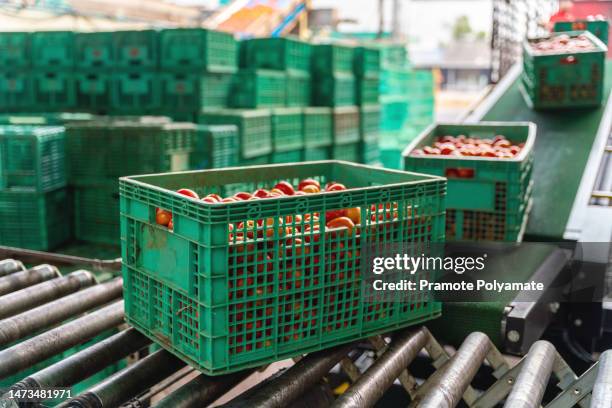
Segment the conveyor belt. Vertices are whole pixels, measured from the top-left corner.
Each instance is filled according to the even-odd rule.
[[[311,354],[300,359],[291,367],[250,388],[241,381],[251,375],[251,371],[216,377],[195,373],[182,362],[163,350],[156,351],[98,382],[87,390],[62,403],[62,407],[100,408],[105,407],[205,407],[234,388],[241,391],[224,404],[224,408],[255,407],[371,407],[378,403],[397,380],[405,390],[406,405],[413,407],[455,407],[461,402],[468,407],[527,407],[568,408],[577,404],[581,407],[612,408],[612,351],[605,352],[598,363],[580,377],[576,376],[550,343],[543,341],[536,342],[526,356],[512,367],[484,333],[474,332],[467,336],[456,353],[448,353],[425,327],[415,327],[392,333],[387,337],[375,336],[360,344],[353,343]],[[135,330],[122,325],[123,306],[116,288],[122,282],[118,279],[104,284],[87,285],[71,294],[58,293],[56,298],[43,305],[37,306],[0,320],[0,337],[19,328],[18,341],[0,351],[0,380],[33,365],[76,344],[84,342],[109,328],[116,328],[117,333],[28,376],[9,389],[16,390],[58,387],[69,387],[139,350],[148,349],[149,341]],[[328,384],[322,380],[331,372],[342,372],[351,382],[337,398],[333,397]],[[470,384],[486,364],[493,386],[478,390]],[[18,261],[0,261],[0,268],[6,276],[18,274],[25,269]],[[91,297],[85,292],[95,290],[108,295],[87,306],[81,307],[70,299]],[[411,362],[426,355],[434,371],[430,376],[412,368]],[[62,278],[56,278],[13,291],[8,296],[18,299],[30,292],[24,291]],[[356,365],[356,358],[366,352],[377,356],[370,366]],[[5,393],[0,399],[0,407],[18,407]],[[553,394],[553,398],[545,396],[545,391]]]
[[[480,119],[491,121],[531,121],[537,124],[538,130],[535,147],[533,207],[526,232],[528,238],[534,239],[558,240],[563,238],[570,214],[583,173],[604,112],[605,106],[595,109],[582,110],[572,109],[557,111],[534,111],[527,106],[519,90],[519,80],[516,80],[498,99]],[[608,60],[606,64],[604,101],[608,101],[612,87],[612,61]]]

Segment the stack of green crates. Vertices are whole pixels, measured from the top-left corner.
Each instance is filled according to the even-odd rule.
[[[333,159],[350,161],[355,162],[360,162],[361,157],[360,152],[361,145],[360,140],[360,111],[358,107],[351,106],[333,108],[332,118],[334,143],[332,155]]]
[[[34,103],[32,85],[30,72],[31,66],[31,34],[22,32],[2,32],[0,35],[0,110],[5,111],[19,111],[25,109],[31,109]]]
[[[323,160],[331,159],[334,132],[333,127],[332,108],[322,107],[308,107],[303,110],[304,157],[302,158],[306,161]]]
[[[252,69],[243,69],[237,73],[230,97],[230,105],[235,108],[251,109],[279,107],[285,106],[286,102],[286,75],[282,72],[272,70]]]
[[[273,150],[271,161],[273,163],[300,162],[303,157],[302,151],[304,146],[303,125],[303,110],[300,108],[277,108],[271,110],[271,115]]]
[[[523,71],[520,84],[521,91],[527,104],[534,109],[556,109],[569,108],[596,107],[602,104],[604,92],[603,88],[607,47],[589,31],[575,32],[552,33],[551,36],[566,35],[573,37],[584,35],[593,43],[594,49],[569,53],[563,51],[542,53],[532,48],[532,44],[543,39],[532,39],[525,41],[523,49]]]
[[[94,112],[108,112],[112,101],[113,73],[115,57],[113,36],[113,32],[91,32],[89,33],[76,33],[75,43],[76,53],[76,97],[78,108]]]
[[[138,31],[121,31],[113,33],[114,62],[115,68],[113,76],[113,89],[111,93],[111,112],[122,115],[133,114],[133,115],[154,114],[161,108],[160,85],[158,78],[158,33],[154,30],[142,30]]]
[[[310,44],[293,38],[281,37],[269,38],[251,39],[242,42],[242,65],[244,69],[263,70],[259,75],[270,75],[270,70],[276,71],[278,74],[282,73],[285,77],[285,105],[289,107],[302,107],[310,105],[311,99],[311,84],[310,69],[312,48]]]
[[[318,106],[326,106],[331,107],[356,105],[355,85],[356,81],[353,73],[354,63],[354,48],[335,44],[318,44],[313,47],[312,67],[313,79],[313,105]]]
[[[239,165],[238,156],[238,128],[234,125],[197,125],[194,147],[193,151],[190,156],[190,170],[199,170],[215,168],[231,167]]]
[[[377,48],[364,46],[355,48],[354,67],[354,71],[356,78],[356,100],[358,105],[375,104],[379,104],[379,89],[380,67],[380,52]]]
[[[198,117],[198,123],[209,125],[233,125],[238,128],[239,140],[239,165],[267,164],[273,151],[272,130],[271,115],[270,110],[264,109],[251,110],[231,109],[218,109],[214,110],[203,110]]]
[[[536,126],[532,123],[483,122],[478,124],[445,124],[431,125],[407,147],[403,154],[405,170],[447,177],[448,181],[446,200],[446,240],[473,241],[497,241],[520,242],[525,229],[532,201],[533,152],[536,135]],[[514,144],[525,144],[517,157],[503,159],[486,157],[464,157],[437,155],[427,155],[415,156],[411,154],[414,150],[433,145],[438,137],[449,135],[491,139],[497,135],[503,135]]]
[[[224,108],[228,106],[230,92],[234,76],[238,68],[238,44],[231,34],[198,28],[164,29],[159,33],[160,41],[161,96],[164,106],[164,114],[168,114],[176,119],[187,120],[194,120],[194,114],[204,109],[215,108]]]
[[[10,126],[0,126],[0,216],[3,220],[0,226],[0,245],[19,247],[45,251],[55,248],[70,238],[71,228],[71,215],[66,184],[65,157],[65,135],[63,127],[53,126]]]
[[[360,149],[360,162],[365,164],[376,165],[380,165],[379,137],[380,129],[380,105],[376,104],[372,105],[364,105],[360,107],[359,117]]]
[[[118,178],[126,175],[189,170],[190,158],[194,148],[196,136],[196,125],[185,123],[170,123],[168,119],[150,118],[107,118],[91,122],[67,125],[67,150],[69,183],[74,197],[74,211],[75,237],[81,241],[100,244],[119,245],[119,201]]]

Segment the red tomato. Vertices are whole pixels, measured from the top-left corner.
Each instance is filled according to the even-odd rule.
[[[276,188],[274,188],[270,191],[269,196],[284,196],[285,194],[283,190]],[[275,194],[277,195],[274,195]]]
[[[199,199],[199,197],[197,193],[192,190],[188,189],[181,189],[176,192],[178,193],[192,198]]]
[[[253,195],[247,192],[239,192],[235,194],[234,197],[240,200],[249,200],[252,196]]]
[[[227,197],[221,200],[223,201],[220,202],[226,203],[235,202],[239,201],[239,200],[233,197]]]
[[[346,210],[344,209],[337,209],[339,210],[335,210],[327,211],[325,217],[326,222],[328,222],[336,218],[338,218],[342,217],[346,215]]]
[[[320,184],[317,180],[310,178],[306,178],[300,182],[298,186],[298,190],[303,190],[303,186],[304,187],[308,185],[313,185],[317,187],[320,191]]]
[[[265,198],[269,196],[269,191],[265,189],[262,188],[257,190],[253,193],[253,196],[260,198]]]
[[[218,203],[221,202],[212,197],[207,196],[207,197],[202,198],[202,200],[201,201],[212,204]]]
[[[346,217],[350,218],[353,222],[356,225],[361,223],[361,208],[359,207],[353,207],[355,208],[350,208],[346,210]]]
[[[172,219],[172,215],[169,211],[158,209],[156,213],[156,224],[164,226],[168,226],[168,225]]]
[[[301,196],[309,194],[305,191],[299,191],[299,190],[295,192],[294,196]]]
[[[345,216],[341,217],[335,218],[328,222],[327,221],[326,227],[330,228],[331,229],[342,228],[346,228],[349,235],[352,234],[355,225],[351,219]]]
[[[347,189],[345,185],[340,183],[335,183],[331,184],[326,187],[326,191],[342,191]]]
[[[320,188],[317,186],[313,184],[308,184],[301,187],[299,192],[301,192],[309,194],[319,193],[320,192]]]
[[[168,228],[169,230],[173,230],[173,219],[171,218],[168,224]]]
[[[292,185],[286,181],[281,181],[275,185],[275,189],[281,190],[283,193],[290,196],[295,194],[295,191]]]

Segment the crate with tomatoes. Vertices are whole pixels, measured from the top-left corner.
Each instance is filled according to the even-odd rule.
[[[527,104],[535,109],[552,109],[567,108],[596,107],[601,105],[604,93],[603,89],[605,69],[604,65],[607,46],[590,32],[581,31],[579,32],[556,32],[547,37],[526,40],[523,47],[523,72],[521,76],[520,88]]]
[[[364,291],[367,276],[366,253],[371,246],[412,243],[427,246],[431,243],[444,241],[444,199],[446,182],[443,178],[372,167],[345,162],[330,161],[127,177],[120,180],[124,289],[127,321],[172,352],[208,374],[220,374],[260,365],[431,319],[440,314],[440,305],[423,292],[411,294],[408,301],[369,301]]]
[[[447,240],[472,241],[521,241],[532,203],[533,148],[536,135],[536,127],[533,123],[484,122],[477,124],[436,124],[429,127],[405,149],[403,156],[405,170],[446,177],[448,181],[446,224],[446,236]]]

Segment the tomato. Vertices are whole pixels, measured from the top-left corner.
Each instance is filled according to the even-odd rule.
[[[261,188],[261,189],[256,190],[253,194],[254,197],[263,198],[265,198],[269,196],[269,191],[265,189]]]
[[[423,149],[424,153],[428,155],[438,155],[440,154],[440,150],[438,148],[427,146],[426,145]]]
[[[353,207],[355,208],[350,208],[345,211],[347,217],[351,219],[355,225],[360,224],[361,222],[361,208],[359,207]]]
[[[294,196],[300,196],[307,195],[308,193],[304,191],[299,191],[299,190],[295,192]]]
[[[218,203],[221,202],[216,200],[216,199],[207,196],[207,197],[202,198],[202,200],[201,201],[212,204]]]
[[[169,211],[158,209],[156,212],[156,224],[164,226],[168,226],[170,222],[172,219],[172,215]]]
[[[303,190],[304,187],[310,185],[316,186],[320,191],[320,184],[317,180],[310,178],[306,178],[300,182],[298,186],[298,190]]]
[[[346,215],[346,209],[339,209],[337,210],[331,210],[326,212],[325,218],[326,222],[328,222],[336,218],[338,218],[342,217]]]
[[[274,188],[279,190],[283,192],[285,194],[290,196],[295,194],[295,191],[292,185],[286,181],[282,181],[278,183],[277,183]]]
[[[169,230],[173,230],[173,219],[171,218],[168,224],[168,228]]]
[[[199,197],[197,193],[192,190],[188,189],[181,189],[176,192],[178,193],[192,198],[199,199]]]
[[[445,155],[450,155],[455,152],[455,146],[451,144],[446,144],[440,148],[440,154]]]
[[[342,217],[335,218],[328,222],[327,221],[326,227],[330,228],[331,229],[342,228],[346,228],[349,235],[352,234],[355,225],[351,219],[347,217],[344,216]]]
[[[285,194],[283,190],[276,188],[274,188],[270,191],[269,196],[284,196]]]
[[[239,200],[233,197],[227,197],[223,199],[222,198],[221,202],[226,203],[236,202],[239,201]]]
[[[326,187],[326,191],[342,191],[347,189],[344,184],[338,183],[334,183]]]
[[[306,193],[309,194],[319,193],[321,188],[313,184],[308,184],[306,185],[305,185],[300,188],[300,192]]]
[[[252,194],[251,194],[247,192],[239,192],[234,195],[235,199],[236,198],[243,201],[248,200],[252,197]]]

